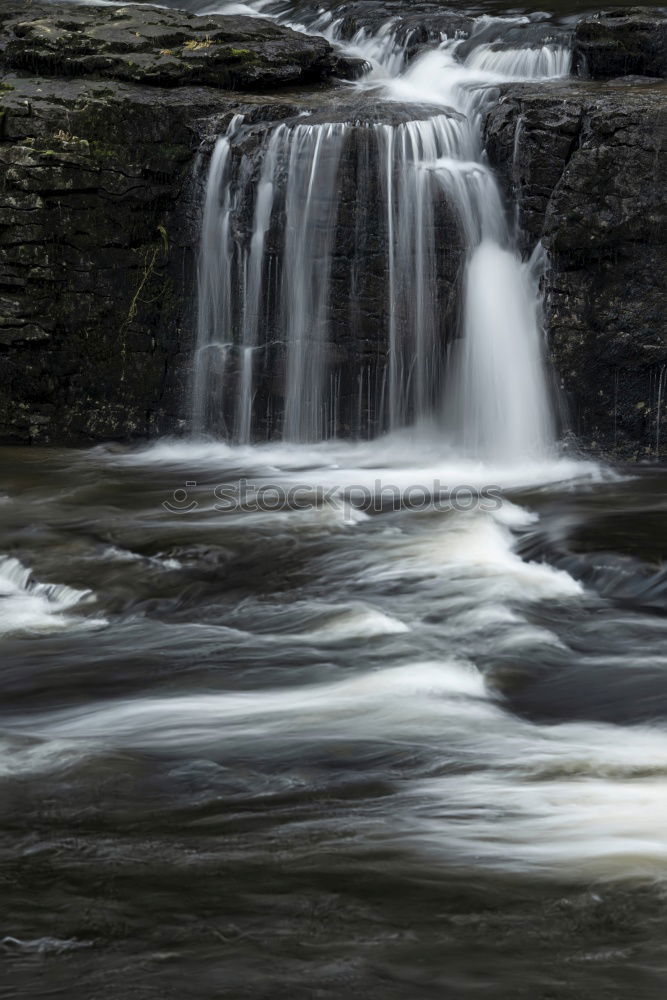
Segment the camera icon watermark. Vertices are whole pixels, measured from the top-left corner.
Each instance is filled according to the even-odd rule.
[[[199,503],[193,499],[189,499],[188,489],[196,488],[198,482],[194,481],[186,481],[183,488],[178,488],[174,491],[170,500],[166,500],[162,502],[162,507],[166,510],[171,513],[185,514],[193,512],[199,508]]]

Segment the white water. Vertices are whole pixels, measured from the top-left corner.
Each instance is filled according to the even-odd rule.
[[[29,781],[40,775],[56,783],[96,772],[96,761],[169,760],[175,768],[217,767],[252,791],[252,775],[265,768],[268,799],[283,786],[310,797],[322,794],[316,761],[326,758],[372,775],[376,756],[393,791],[386,797],[330,808],[308,818],[319,851],[328,849],[327,837],[352,838],[366,852],[384,844],[434,871],[460,866],[581,879],[664,878],[664,785],[667,737],[656,725],[618,726],[587,721],[553,725],[527,721],[510,711],[502,670],[528,664],[537,677],[543,665],[591,670],[590,653],[581,647],[582,629],[599,629],[605,602],[562,569],[518,555],[515,535],[539,524],[539,514],[505,501],[500,509],[367,515],[335,501],[307,510],[219,513],[200,488],[196,515],[165,514],[152,487],[172,481],[227,482],[246,473],[260,480],[307,483],[314,487],[395,479],[400,487],[437,474],[486,482],[491,466],[453,456],[443,469],[441,444],[406,430],[374,442],[232,446],[214,442],[163,442],[144,452],[96,451],[77,461],[94,463],[80,481],[118,482],[117,501],[94,531],[116,542],[89,553],[102,564],[100,594],[127,577],[123,592],[141,595],[129,618],[117,620],[90,647],[91,667],[101,683],[89,696],[16,713],[0,734],[0,776]],[[574,463],[505,469],[506,482],[522,483],[582,470]],[[6,575],[19,595],[47,596],[14,561]],[[55,587],[54,598],[72,600],[68,629],[76,628],[77,604],[86,594]],[[636,667],[644,620],[636,617],[626,659]],[[288,837],[298,839],[303,813],[279,818]],[[135,657],[147,657],[147,684],[134,689]],[[238,551],[227,579],[223,562],[207,562],[210,554]],[[253,588],[242,586],[247,560],[256,564]],[[74,671],[89,654],[71,643]],[[129,664],[114,688],[107,687],[114,669]],[[61,522],[69,532],[73,509],[65,505]],[[263,586],[263,576],[278,572],[278,585]],[[174,661],[184,668],[172,676],[163,668]],[[606,683],[603,654],[599,665],[600,685]],[[204,795],[195,775],[188,787]],[[174,577],[162,591],[162,576]]]
[[[6,745],[2,772],[56,771],[92,754],[153,750],[201,757],[231,746],[251,757],[277,746],[309,746],[343,740],[350,747],[370,741],[412,744],[416,737],[428,745],[431,758],[430,775],[408,783],[392,800],[391,824],[369,820],[365,836],[391,842],[397,837],[430,853],[433,865],[460,860],[476,867],[593,878],[662,877],[667,854],[663,831],[667,817],[663,792],[667,743],[665,732],[645,726],[626,729],[620,742],[614,726],[586,723],[539,726],[513,718],[492,695],[478,670],[467,661],[443,660],[413,661],[331,683],[292,688],[117,700],[15,723],[13,730],[47,742]]]
[[[382,211],[386,221],[388,269],[388,352],[386,392],[388,400],[386,426],[391,430],[428,418],[437,410],[442,382],[443,347],[435,240],[433,228],[434,203],[441,196],[436,174],[447,188],[449,176],[458,177],[442,163],[465,161],[474,154],[474,139],[462,121],[442,115],[422,121],[416,121],[397,126],[381,125],[376,127],[378,168],[384,181]],[[460,211],[460,221],[466,233],[475,225],[476,200],[467,181],[475,182],[475,176],[469,173],[454,194],[454,202]]]
[[[464,309],[465,323],[459,361],[451,388],[455,403],[454,410],[460,420],[459,431],[466,451],[498,460],[513,460],[519,455],[538,455],[552,432],[547,394],[543,376],[539,337],[538,313],[539,303],[527,269],[518,260],[515,254],[490,240],[483,240],[471,255],[466,274]]]
[[[496,49],[492,44],[480,44],[465,60],[466,69],[487,71],[508,78],[524,79],[529,78],[557,78],[567,76],[570,70],[571,58],[570,50],[562,47],[542,46],[538,48],[514,49]]]
[[[294,441],[320,440],[327,435],[325,400],[327,315],[329,300],[331,246],[336,219],[335,189],[338,165],[347,128],[344,124],[318,126],[297,126],[286,139],[289,147],[289,158],[285,209],[286,219],[285,254],[283,260],[283,285],[281,331],[288,331],[287,382],[283,436]]]
[[[50,632],[73,627],[86,628],[103,626],[106,622],[102,619],[84,618],[80,616],[80,605],[90,601],[93,596],[90,591],[79,591],[62,584],[48,584],[37,582],[30,571],[18,559],[11,557],[0,557],[0,636]],[[78,615],[71,614],[76,608]]]
[[[204,210],[200,250],[198,301],[198,328],[197,351],[194,368],[193,405],[193,428],[197,433],[206,430],[221,406],[227,355],[232,335],[232,298],[231,271],[215,265],[225,256],[229,238],[229,207],[231,191],[226,179],[230,148],[227,137],[217,142],[211,158]],[[236,115],[228,127],[228,136],[233,134],[242,118]]]
[[[234,155],[234,145],[247,131],[239,118],[216,144],[209,172],[203,228],[200,276],[200,319],[194,395],[194,427],[243,444],[277,434],[289,442],[315,442],[336,435],[368,436],[413,424],[439,421],[442,437],[469,457],[517,462],[547,457],[553,446],[553,428],[544,367],[538,293],[534,277],[515,249],[496,181],[485,163],[480,136],[481,112],[502,80],[566,75],[570,53],[558,46],[501,50],[484,40],[460,61],[458,40],[447,40],[406,65],[406,40],[397,41],[396,25],[388,22],[373,36],[361,30],[347,50],[363,54],[373,68],[353,89],[387,108],[406,103],[424,108],[415,120],[392,124],[364,120],[362,110],[342,124],[286,122],[265,131],[255,152]],[[364,283],[380,264],[387,277],[385,327],[359,333],[384,344],[385,356],[358,371],[355,406],[341,394],[349,374],[339,356],[340,326],[332,326],[332,314],[342,295],[348,298],[354,340],[356,315],[363,312]],[[442,260],[435,221],[444,204],[454,211],[467,252],[461,284],[462,318],[459,323],[441,276]],[[341,160],[352,143],[357,159],[359,202],[352,210],[354,232],[341,231],[341,182]],[[381,256],[369,259],[365,239],[371,210],[380,221]],[[340,25],[323,11],[303,27],[337,37]],[[253,206],[247,238],[239,236],[248,207]],[[341,270],[346,246],[349,271]]]

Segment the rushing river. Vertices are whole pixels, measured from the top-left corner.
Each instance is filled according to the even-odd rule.
[[[3,634],[1,739],[3,930],[10,996],[32,996],[37,976],[47,996],[228,997],[620,997],[629,982],[638,996],[658,997],[664,972],[667,730],[665,579],[665,473],[650,469],[616,473],[573,462],[506,472],[463,465],[401,438],[389,447],[239,448],[164,443],[146,451],[10,451],[13,468],[2,503],[0,628]],[[441,501],[425,511],[372,503],[361,486],[431,484],[438,479]],[[481,485],[488,475],[504,499],[473,511],[464,490],[447,502],[444,487]],[[300,510],[274,510],[278,489],[300,484]],[[243,509],[230,503],[241,479],[246,482]]]
[[[370,63],[354,94],[394,104],[429,106],[429,114],[369,126],[383,192],[390,313],[386,362],[360,403],[378,413],[375,439],[340,440],[339,404],[323,337],[305,341],[330,289],[328,235],[339,154],[351,122],[278,125],[261,138],[252,171],[231,169],[233,146],[247,134],[240,116],[217,141],[208,165],[200,270],[199,342],[193,367],[193,436],[133,448],[115,445],[83,450],[5,449],[0,511],[0,847],[3,902],[0,940],[8,997],[327,1000],[654,998],[662,997],[666,971],[667,603],[666,470],[657,464],[616,469],[559,447],[542,353],[536,255],[524,261],[481,146],[478,115],[491,86],[508,79],[541,79],[568,74],[569,53],[561,35],[542,46],[493,47],[482,33],[463,58],[454,39],[410,62],[390,23],[345,43]],[[445,195],[456,205],[465,240],[461,343],[445,357],[437,352],[440,311],[429,280],[431,206]],[[252,444],[266,429],[253,357],[266,330],[267,241],[274,213],[287,224],[271,263],[299,263],[277,287],[275,311],[287,349],[284,419],[273,443]],[[335,16],[304,3],[209,4],[268,14],[338,38]],[[225,420],[217,420],[228,388],[206,359],[234,328],[241,362]],[[234,245],[235,216],[248,201],[254,205],[249,243]]]

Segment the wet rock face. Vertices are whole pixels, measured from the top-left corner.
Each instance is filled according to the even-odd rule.
[[[500,103],[489,112],[486,127],[489,154],[504,182],[508,195],[518,200],[518,219],[526,252],[540,238],[548,253],[549,263],[545,278],[546,314],[551,356],[566,391],[573,428],[587,446],[635,457],[654,453],[656,440],[665,437],[665,408],[658,405],[658,394],[664,399],[664,375],[667,363],[667,333],[663,322],[667,306],[664,278],[667,268],[664,234],[667,226],[664,199],[664,161],[661,157],[661,133],[667,120],[667,95],[660,84],[620,82],[603,86],[561,82],[535,88],[531,85],[508,86]],[[656,434],[659,419],[664,424],[660,435]]]
[[[230,103],[218,94],[190,88],[162,93],[157,103],[154,89],[58,80],[29,80],[6,77],[0,88],[3,127],[0,144],[0,440],[21,442],[76,441],[154,433],[176,424],[184,392],[183,364],[189,351],[188,289],[192,283],[197,232],[183,211],[184,185],[197,141],[192,124],[217,106],[223,115]]]
[[[574,59],[578,75],[596,78],[607,78],[630,75],[639,75],[664,78],[667,74],[667,14],[664,9],[634,7],[608,10],[580,19],[576,25],[574,37]]]
[[[237,90],[255,90],[329,79],[336,74],[345,74],[346,66],[324,38],[303,35],[269,21],[243,16],[222,16],[196,17],[185,12],[135,6],[119,7],[78,6],[73,4],[31,5],[8,3],[0,8],[2,39],[0,43],[0,64],[8,69],[60,76],[94,76],[121,81],[172,87],[204,85]]]

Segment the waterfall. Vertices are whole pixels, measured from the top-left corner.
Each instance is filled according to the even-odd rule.
[[[241,444],[272,436],[295,442],[318,441],[334,436],[373,436],[409,425],[439,424],[441,437],[467,454],[511,460],[546,453],[552,444],[552,425],[542,355],[539,296],[531,271],[516,250],[496,179],[484,161],[480,125],[482,111],[502,79],[564,75],[569,67],[569,51],[557,46],[499,49],[482,35],[462,59],[459,40],[448,40],[408,63],[392,22],[373,35],[361,29],[352,41],[355,51],[365,52],[375,68],[357,89],[375,99],[326,112],[314,112],[265,126],[235,118],[213,151],[206,186],[199,275],[199,330],[194,382],[193,429],[222,435]],[[318,29],[336,35],[338,22],[322,13]]]
[[[392,430],[405,425],[408,421],[428,418],[437,406],[442,377],[443,343],[433,226],[434,204],[442,195],[436,182],[442,164],[452,161],[452,157],[468,157],[474,152],[470,132],[460,119],[440,115],[425,121],[414,121],[398,126],[377,126],[378,170],[385,179],[381,209],[386,222],[386,236],[388,275],[388,357],[387,361],[388,401],[385,428]],[[465,222],[472,213],[469,209],[461,220]]]
[[[555,78],[568,76],[570,70],[571,56],[570,50],[561,46],[556,47],[545,45],[534,48],[516,49],[503,49],[487,43],[477,46],[466,59],[465,64],[468,69],[486,71],[510,78]]]
[[[216,419],[222,410],[221,394],[224,390],[226,365],[232,332],[232,294],[231,273],[218,267],[219,262],[224,256],[229,239],[229,210],[231,194],[227,179],[228,163],[230,155],[230,140],[242,118],[236,115],[229,124],[227,136],[218,140],[211,158],[206,190],[199,260],[197,347],[194,369],[193,402],[193,429],[199,434],[216,426]]]
[[[664,364],[659,368],[658,379],[656,413],[656,419],[655,423],[656,427],[655,438],[655,453],[656,457],[660,458],[661,452],[661,427],[663,400],[663,395],[665,379],[667,372],[666,366]]]
[[[538,331],[538,303],[529,273],[513,251],[505,249],[491,239],[484,239],[471,255],[467,268],[465,294],[465,327],[461,347],[461,359],[452,393],[457,402],[460,439],[469,453],[506,460],[518,456],[537,455],[551,436],[551,420],[546,386],[543,378]]]
[[[290,441],[320,440],[328,434],[326,381],[327,369],[327,310],[330,293],[330,261],[337,203],[335,194],[338,160],[347,128],[346,124],[281,124],[268,134],[255,155],[234,156],[234,140],[244,134],[238,118],[215,146],[207,183],[200,262],[198,347],[195,368],[195,429],[222,432],[243,444],[257,436],[253,414],[260,373],[267,365],[267,356],[277,357],[284,373],[283,434]],[[212,371],[211,349],[217,345],[234,348],[233,364]],[[234,378],[235,404],[213,398]],[[271,227],[279,250],[266,247]]]
[[[350,410],[344,425],[356,437],[368,430],[368,418],[358,416],[372,404],[374,431],[391,430],[433,414],[443,389],[444,349],[441,312],[448,289],[438,277],[438,250],[433,223],[443,191],[438,166],[475,153],[469,130],[459,115],[438,113],[426,119],[387,124],[374,122],[306,123],[299,119],[281,123],[258,136],[256,127],[239,125],[218,141],[212,157],[205,202],[199,289],[199,337],[195,384],[196,428],[223,433],[241,444],[275,432],[288,441],[317,441],[339,432],[339,416]],[[355,398],[342,403],[344,360],[333,358],[341,337],[357,326],[359,344],[368,333],[368,318],[347,318],[362,302],[379,294],[383,323],[374,318],[373,340],[385,341],[372,364],[371,387],[355,378]],[[352,180],[366,187],[367,197],[350,205]],[[354,152],[354,171],[341,175],[341,157]],[[374,253],[377,273],[367,274],[363,260]],[[352,306],[341,315],[341,301],[349,294]],[[372,288],[386,278],[386,290]],[[279,412],[271,425],[268,409]],[[249,134],[255,144],[247,151]]]
[[[300,125],[291,130],[285,129],[285,140],[289,149],[285,206],[285,230],[281,306],[281,328],[287,336],[287,387],[285,403],[284,435],[288,440],[301,441],[319,440],[327,436],[326,403],[324,395],[327,343],[327,309],[330,293],[331,249],[337,206],[335,194],[338,164],[347,126],[339,124],[316,126]]]

